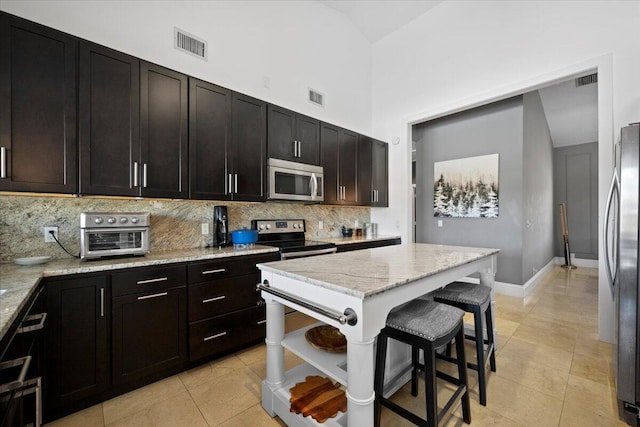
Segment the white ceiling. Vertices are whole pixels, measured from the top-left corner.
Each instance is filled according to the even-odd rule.
[[[550,131],[554,147],[567,146],[598,141],[598,113],[597,84],[591,84],[575,88],[575,80],[571,80],[543,88],[539,90]]]
[[[346,15],[368,40],[370,43],[374,43],[441,3],[444,0],[317,0],[321,3]]]
[[[576,88],[573,79],[539,90],[554,146],[558,147],[598,141],[597,116],[597,83]],[[372,44],[400,28],[444,1],[445,0],[318,0],[319,2],[344,14],[367,39]]]

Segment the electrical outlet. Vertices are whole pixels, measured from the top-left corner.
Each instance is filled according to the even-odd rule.
[[[354,221],[354,227],[357,228],[358,228],[358,225],[359,223],[357,219]]]
[[[57,226],[52,226],[50,227],[44,227],[44,238],[45,242],[55,242],[57,238],[58,240],[59,238],[59,230]],[[53,237],[50,232],[51,230],[52,232],[53,230]]]
[[[324,226],[323,221],[318,221],[318,229],[321,230],[325,227]]]
[[[201,234],[204,235],[208,235],[209,233],[209,223],[201,223]]]
[[[444,227],[443,226],[443,220],[438,220],[437,222],[437,226],[440,228]]]

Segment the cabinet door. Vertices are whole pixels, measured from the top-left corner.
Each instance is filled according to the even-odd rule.
[[[139,122],[139,59],[84,41],[80,43],[79,66],[79,107],[80,193],[87,194],[135,196],[140,194],[138,176],[133,175],[140,167]]]
[[[83,399],[98,395],[106,389],[108,384],[109,360],[107,327],[109,319],[109,302],[106,276],[98,276],[61,280],[53,280],[46,283],[47,299],[47,314],[45,333],[45,342],[47,351],[46,368],[46,407],[53,413],[68,410]]]
[[[322,165],[324,170],[324,204],[335,204],[340,203],[341,193],[339,186],[339,163],[338,163],[340,128],[334,126],[326,123],[321,123],[321,130]]]
[[[297,161],[307,164],[319,165],[320,151],[320,135],[319,137],[320,126],[319,121],[310,117],[305,116],[298,114],[296,117],[296,141],[299,141],[297,157]]]
[[[77,193],[76,102],[76,68],[77,40],[72,36],[2,13],[0,17],[0,131],[0,144],[5,154],[0,177],[0,190],[70,193]]]
[[[295,125],[296,113],[292,111],[273,105],[268,105],[267,121],[268,120],[267,134],[268,158],[275,158],[292,161],[298,161],[295,155],[296,151],[294,140],[296,136],[295,131]]]
[[[141,174],[142,191],[141,195],[149,197],[188,198],[188,129],[187,125],[188,103],[188,80],[187,76],[153,64],[141,62],[140,95],[141,159],[142,163]]]
[[[373,205],[375,199],[372,184],[373,183],[372,158],[373,142],[371,138],[360,134],[358,145],[358,191],[359,203],[362,205],[369,206]]]
[[[262,101],[234,92],[232,106],[232,134],[233,160],[233,178],[234,200],[255,201],[266,201],[266,103]]]
[[[372,146],[372,187],[375,192],[375,201],[374,206],[383,207],[388,207],[388,144],[380,141],[374,140]]]
[[[353,205],[357,204],[358,199],[357,194],[357,154],[358,136],[355,132],[349,131],[345,129],[341,129],[340,133],[339,154],[339,171],[340,169],[339,180],[340,184],[343,188],[343,204]]]
[[[180,287],[154,292],[130,295],[113,298],[113,319],[112,338],[113,360],[113,382],[117,385],[145,378],[145,377],[178,367],[186,361],[187,355],[186,344],[187,346],[186,287]]]
[[[189,143],[190,197],[194,199],[225,200],[231,200],[231,195],[228,186],[228,177],[230,166],[227,161],[230,148],[231,136],[231,91],[221,87],[195,79],[189,78],[190,87],[189,98]]]

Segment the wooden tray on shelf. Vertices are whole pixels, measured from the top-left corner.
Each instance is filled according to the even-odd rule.
[[[311,346],[317,349],[336,353],[345,352],[347,349],[347,341],[345,336],[341,334],[337,328],[327,325],[322,325],[306,330],[305,337]]]
[[[305,417],[310,416],[319,423],[324,423],[327,419],[335,417],[339,411],[346,412],[347,408],[347,401],[345,392],[336,385],[328,378],[317,376],[307,376],[305,381],[297,384],[290,389],[291,396],[290,401],[290,411],[297,414],[301,414]]]

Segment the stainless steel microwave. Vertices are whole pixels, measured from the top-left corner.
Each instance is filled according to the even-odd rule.
[[[323,176],[323,169],[321,166],[311,165],[277,159],[268,159],[268,198],[274,200],[288,200],[320,202],[324,200],[324,194],[323,187],[324,183]]]

